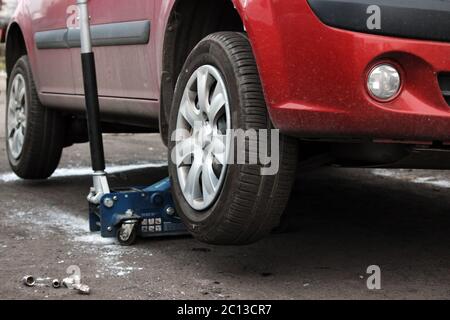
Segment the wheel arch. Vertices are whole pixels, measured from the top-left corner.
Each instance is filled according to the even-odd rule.
[[[8,80],[10,75],[17,60],[28,52],[24,36],[21,28],[17,22],[12,22],[8,28],[6,39],[6,46],[5,57],[6,69]]]
[[[238,3],[242,0],[174,0],[168,19],[165,31],[162,58],[160,106],[160,130],[164,143],[168,145],[168,123],[172,102],[173,94],[178,76],[185,61],[192,49],[206,36],[212,33],[223,31],[232,31],[241,32],[245,31],[242,7]]]

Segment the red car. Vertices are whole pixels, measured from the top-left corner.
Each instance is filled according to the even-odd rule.
[[[103,127],[103,132],[161,132],[163,139],[180,161],[169,161],[174,199],[181,215],[193,234],[202,241],[221,244],[244,244],[258,240],[277,226],[290,194],[299,160],[309,163],[331,163],[350,166],[449,167],[444,161],[450,136],[450,0],[413,1],[401,0],[304,0],[286,1],[262,0],[90,0],[92,32],[95,49]],[[83,89],[80,59],[80,43],[75,0],[21,0],[8,30],[6,59],[8,79],[7,150],[12,169],[23,179],[41,179],[49,177],[58,165],[62,149],[74,143],[86,141]],[[226,164],[224,152],[212,153],[206,145],[198,145],[195,135],[208,136],[209,132],[223,133],[229,129],[271,129],[280,129],[279,171],[267,176],[260,173],[261,163],[233,165]],[[168,138],[175,129],[184,129],[187,134],[178,142]],[[439,157],[428,157],[429,152],[437,152]],[[426,161],[418,162],[424,151]]]

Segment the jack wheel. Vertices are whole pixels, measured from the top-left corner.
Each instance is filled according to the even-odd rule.
[[[117,232],[117,239],[120,245],[125,246],[130,246],[136,243],[137,237],[137,223],[123,223]]]

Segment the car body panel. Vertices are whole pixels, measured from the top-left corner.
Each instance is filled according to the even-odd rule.
[[[289,134],[300,137],[347,139],[450,140],[450,108],[444,99],[437,80],[438,73],[450,71],[450,43],[406,39],[368,34],[337,29],[323,24],[305,1],[280,1],[263,0],[259,1],[241,1],[240,6],[245,13],[246,28],[252,42],[272,120],[276,127]],[[404,89],[398,98],[388,103],[380,103],[373,100],[366,91],[365,85],[367,70],[375,61],[387,60],[400,65],[405,75]]]
[[[313,10],[320,19],[326,24],[337,28],[374,34],[396,36],[416,39],[442,41],[450,41],[450,0],[375,0],[307,0]],[[374,24],[372,20],[368,21],[367,16],[368,13],[374,14],[379,17],[380,28],[375,26],[367,29],[367,23]]]
[[[268,109],[274,125],[284,133],[303,138],[348,139],[438,140],[450,141],[450,108],[443,96],[437,79],[440,73],[450,72],[450,43],[444,42],[398,38],[340,29],[326,25],[319,19],[306,1],[242,0],[232,0],[240,15],[251,42],[260,74]],[[113,0],[98,0],[89,2],[93,25],[149,20],[151,25],[151,34],[148,44],[94,48],[97,58],[102,113],[121,122],[146,122],[158,118],[161,81],[163,70],[163,49],[167,23],[175,1]],[[78,48],[48,50],[44,53],[36,49],[33,36],[36,31],[60,28],[67,17],[64,0],[23,0],[13,20],[23,29],[42,103],[55,107],[83,110],[81,68]],[[403,90],[397,98],[387,103],[380,103],[370,98],[365,86],[367,71],[378,61],[387,61],[399,66],[403,75]],[[71,70],[72,79],[60,73],[67,61],[72,61],[66,70]]]
[[[60,49],[36,50],[33,37],[36,32],[65,28],[67,24],[66,9],[73,2],[69,0],[37,1],[32,0],[28,0],[23,2],[22,6],[28,10],[28,18],[30,22],[32,43],[27,46],[33,48],[30,55],[35,57],[31,60],[32,66],[34,63],[35,76],[38,80],[38,87],[40,92],[47,93],[57,93],[74,94],[75,90],[73,78],[73,66],[69,58],[71,54],[69,48]]]
[[[124,97],[134,99],[147,99],[158,100],[159,96],[159,92],[157,84],[157,80],[155,76],[155,62],[151,41],[148,44],[140,45],[98,46],[94,48],[96,59],[99,88],[99,94],[102,96],[113,97]],[[154,1],[130,0],[125,1],[117,0],[97,0],[90,3],[90,13],[92,17],[91,23],[93,26],[102,24],[107,25],[112,25],[121,22],[146,21],[152,21],[154,13]],[[77,94],[83,94],[80,53],[78,48],[71,49],[74,69],[74,73],[75,85]],[[107,6],[109,10],[104,10]]]

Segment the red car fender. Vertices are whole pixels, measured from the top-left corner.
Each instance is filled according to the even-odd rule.
[[[277,10],[274,5],[272,0],[232,0],[240,15],[252,46],[259,71],[264,93],[268,107],[274,102],[272,98],[273,94],[270,84],[265,80],[270,78],[270,82],[278,84],[276,88],[277,96],[285,97],[289,96],[289,86],[287,74],[284,70],[286,66],[283,59],[286,44],[283,35],[279,29],[279,20],[284,18]],[[287,1],[295,11],[295,16],[302,15],[305,10],[310,8],[305,1],[293,2]]]
[[[28,2],[31,0],[27,0],[23,1],[20,1],[18,6],[15,12],[7,29],[6,36],[6,45],[8,49],[8,41],[10,33],[12,29],[18,27],[21,31],[24,38],[26,48],[34,76],[34,80],[37,87],[39,87],[39,79],[37,69],[36,67],[37,63],[35,53],[35,46],[33,37],[34,33],[32,24],[31,17],[28,11]],[[32,32],[25,32],[25,30],[29,30]],[[6,66],[9,67],[13,66]]]

